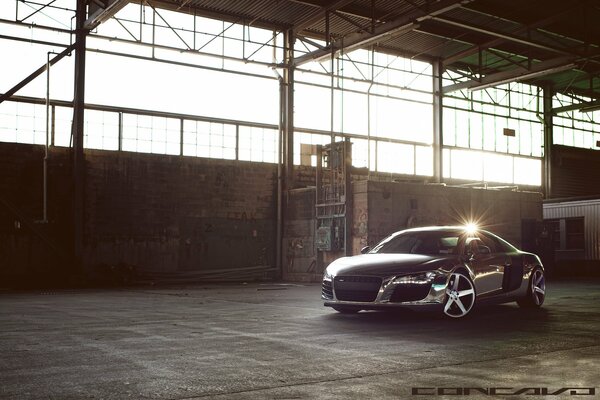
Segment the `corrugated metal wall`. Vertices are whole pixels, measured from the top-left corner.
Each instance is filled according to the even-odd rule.
[[[600,151],[564,146],[555,145],[553,148],[551,177],[552,177],[551,198],[562,198],[580,196],[591,196],[600,195]]]
[[[600,199],[594,200],[575,201],[555,203],[545,203],[543,206],[543,213],[544,219],[556,219],[576,217],[584,217],[585,258],[588,260],[600,260]]]

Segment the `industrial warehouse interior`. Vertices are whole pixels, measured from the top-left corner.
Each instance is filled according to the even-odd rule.
[[[0,4],[0,399],[308,399],[563,398],[600,395],[600,44],[600,0],[2,0]]]

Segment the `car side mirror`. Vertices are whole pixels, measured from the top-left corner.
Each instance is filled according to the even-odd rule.
[[[491,250],[490,247],[484,245],[480,245],[478,248],[478,253],[481,254],[491,254]]]
[[[360,250],[361,255],[362,254],[365,254],[369,252],[371,248],[369,247],[371,246],[366,246],[364,247]]]

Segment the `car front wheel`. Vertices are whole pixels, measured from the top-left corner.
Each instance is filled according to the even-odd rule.
[[[462,318],[469,314],[475,303],[476,295],[473,283],[469,277],[462,272],[454,272],[450,277],[446,291],[446,297],[443,310],[445,315],[452,318]]]

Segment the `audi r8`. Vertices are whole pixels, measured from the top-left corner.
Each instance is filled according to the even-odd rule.
[[[478,303],[492,302],[501,303],[516,301],[521,307],[540,308],[545,300],[546,287],[544,267],[538,256],[518,249],[505,240],[490,232],[470,227],[425,227],[399,231],[389,236],[373,247],[362,248],[360,255],[340,258],[331,263],[324,271],[321,296],[324,304],[342,313],[354,313],[364,310],[403,307],[416,308],[426,306],[437,308],[447,317],[458,318],[467,316]]]

